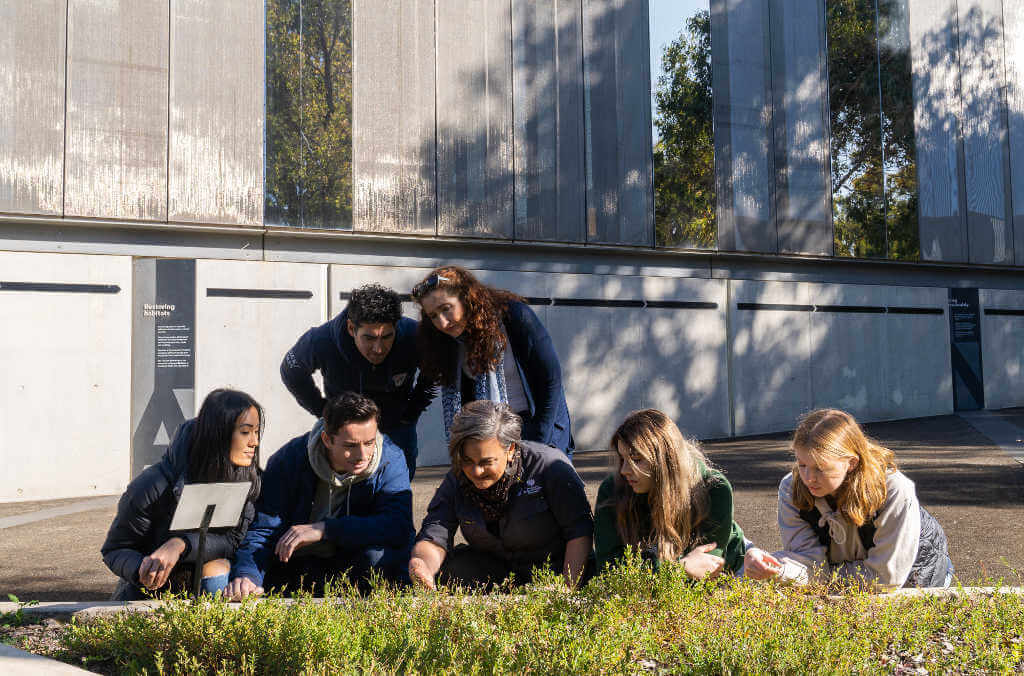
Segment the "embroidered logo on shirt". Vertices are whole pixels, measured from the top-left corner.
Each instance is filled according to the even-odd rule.
[[[524,487],[520,489],[517,496],[532,495],[537,493],[544,489],[541,485],[536,484],[535,480],[531,478],[526,481]]]
[[[397,387],[401,387],[407,379],[409,374],[407,372],[393,375],[391,379],[394,386]]]

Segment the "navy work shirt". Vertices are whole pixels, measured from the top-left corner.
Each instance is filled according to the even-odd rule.
[[[519,443],[523,465],[523,478],[510,492],[510,505],[504,517],[499,521],[497,536],[489,531],[482,512],[462,495],[458,485],[457,469],[449,471],[429,504],[417,541],[425,540],[451,551],[456,530],[460,527],[469,547],[492,554],[506,561],[512,569],[523,573],[548,561],[552,569],[561,573],[567,542],[579,537],[593,537],[594,523],[591,508],[581,479],[565,455],[560,450],[535,442],[524,441]]]

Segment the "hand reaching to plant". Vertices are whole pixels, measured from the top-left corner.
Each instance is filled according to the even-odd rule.
[[[709,553],[717,547],[717,543],[708,543],[694,548],[681,560],[684,570],[689,577],[695,579],[713,578],[722,572],[725,563],[723,558]]]
[[[414,584],[430,590],[436,590],[434,577],[426,563],[422,558],[415,557],[410,559],[408,570],[410,579]]]
[[[138,570],[138,575],[140,583],[147,588],[153,590],[158,589],[166,583],[170,574],[186,547],[184,540],[178,537],[172,537],[151,554],[143,559]]]
[[[290,527],[278,541],[274,552],[282,562],[288,562],[295,550],[304,546],[318,542],[324,538],[325,528],[325,523],[322,521],[311,524],[300,524]]]
[[[755,547],[751,547],[746,553],[744,559],[744,575],[755,580],[763,580],[770,579],[779,575],[782,570],[782,564],[776,558],[764,551]]]
[[[244,576],[240,576],[231,580],[224,591],[224,596],[229,600],[234,602],[240,601],[249,596],[261,596],[264,592],[264,588],[256,584],[249,578]]]

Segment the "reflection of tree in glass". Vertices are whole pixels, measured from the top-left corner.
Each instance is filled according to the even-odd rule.
[[[266,5],[267,57],[266,184],[266,222],[309,227],[350,228],[352,219],[351,118],[352,92],[351,34],[351,2],[335,0],[269,0]]]
[[[654,147],[654,174],[656,241],[659,246],[712,248],[717,244],[712,105],[710,13],[702,10],[686,21],[686,27],[676,40],[666,46],[662,58],[662,74],[658,77],[655,95],[655,123],[660,137]]]
[[[874,0],[829,0],[827,11],[830,116],[834,237],[837,256],[917,258],[917,210],[912,91],[910,79],[909,44],[902,34],[907,28],[897,20],[905,14],[906,0],[880,0],[877,17],[879,22],[876,33],[876,10]]]

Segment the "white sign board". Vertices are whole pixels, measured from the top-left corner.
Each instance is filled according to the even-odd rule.
[[[200,529],[207,505],[216,505],[209,528],[232,527],[238,524],[250,487],[249,482],[189,484],[184,485],[169,531],[178,531]]]

